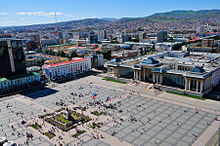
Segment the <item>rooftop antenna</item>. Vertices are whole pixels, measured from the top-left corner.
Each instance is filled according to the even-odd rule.
[[[57,24],[57,17],[56,12],[54,13],[55,19],[55,35],[58,36],[57,31],[58,31]]]
[[[57,23],[57,16],[55,11],[55,23]]]

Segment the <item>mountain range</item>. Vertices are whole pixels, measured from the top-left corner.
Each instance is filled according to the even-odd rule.
[[[58,27],[67,28],[76,28],[80,26],[92,28],[101,25],[102,25],[123,24],[135,22],[144,22],[149,21],[167,23],[171,22],[175,22],[194,21],[200,21],[217,20],[216,23],[220,23],[220,9],[216,9],[212,10],[201,10],[197,11],[187,10],[189,11],[183,10],[179,10],[168,12],[160,13],[156,13],[152,15],[146,17],[142,17],[132,18],[130,17],[117,19],[115,18],[102,18],[100,19],[96,18],[77,20],[69,21],[56,23],[46,24],[40,24],[36,25],[24,26],[13,27],[13,29],[32,29],[33,27],[38,28]],[[0,29],[4,29],[2,28],[0,28]]]

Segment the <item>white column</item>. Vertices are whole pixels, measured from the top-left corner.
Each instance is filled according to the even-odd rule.
[[[163,80],[163,78],[161,74],[160,76],[160,84],[162,84]]]
[[[188,90],[188,80],[189,79],[185,78],[185,90]]]
[[[138,80],[138,75],[139,77],[138,71],[136,71],[136,80]]]
[[[198,92],[198,84],[199,84],[198,80],[196,80],[196,92]]]
[[[139,71],[139,81],[141,81],[141,71]]]
[[[191,90],[191,79],[189,79],[189,83],[188,90]]]
[[[153,83],[155,83],[155,74],[153,74]]]
[[[204,92],[203,91],[203,80],[201,80],[200,85],[200,93]]]
[[[136,73],[134,69],[134,79],[136,79]]]

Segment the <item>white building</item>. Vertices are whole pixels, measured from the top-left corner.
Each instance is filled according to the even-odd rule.
[[[102,67],[104,66],[104,56],[101,54],[92,54],[94,55],[85,56],[84,58],[88,59],[91,63],[91,66],[95,68]]]
[[[58,63],[49,65],[45,65],[42,67],[44,75],[51,80],[55,80],[60,79],[67,77],[68,77],[79,74],[84,73],[91,70],[91,64],[89,60],[88,59],[80,58],[73,58],[73,60],[66,62]]]
[[[173,42],[175,43],[169,42],[163,42],[161,43],[156,43],[155,45],[155,49],[158,51],[171,51],[174,45],[182,42]]]

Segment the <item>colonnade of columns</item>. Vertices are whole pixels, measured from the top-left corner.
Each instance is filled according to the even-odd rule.
[[[202,80],[196,80],[196,92],[198,92],[202,93],[204,89],[203,90],[204,85],[204,81]],[[185,78],[185,89],[186,91],[190,91],[191,89],[191,83],[192,79],[188,78]]]
[[[162,74],[153,74],[153,83],[160,84],[164,83],[163,82],[163,78]]]
[[[141,71],[135,70],[134,71],[134,79],[137,80],[141,80]]]

